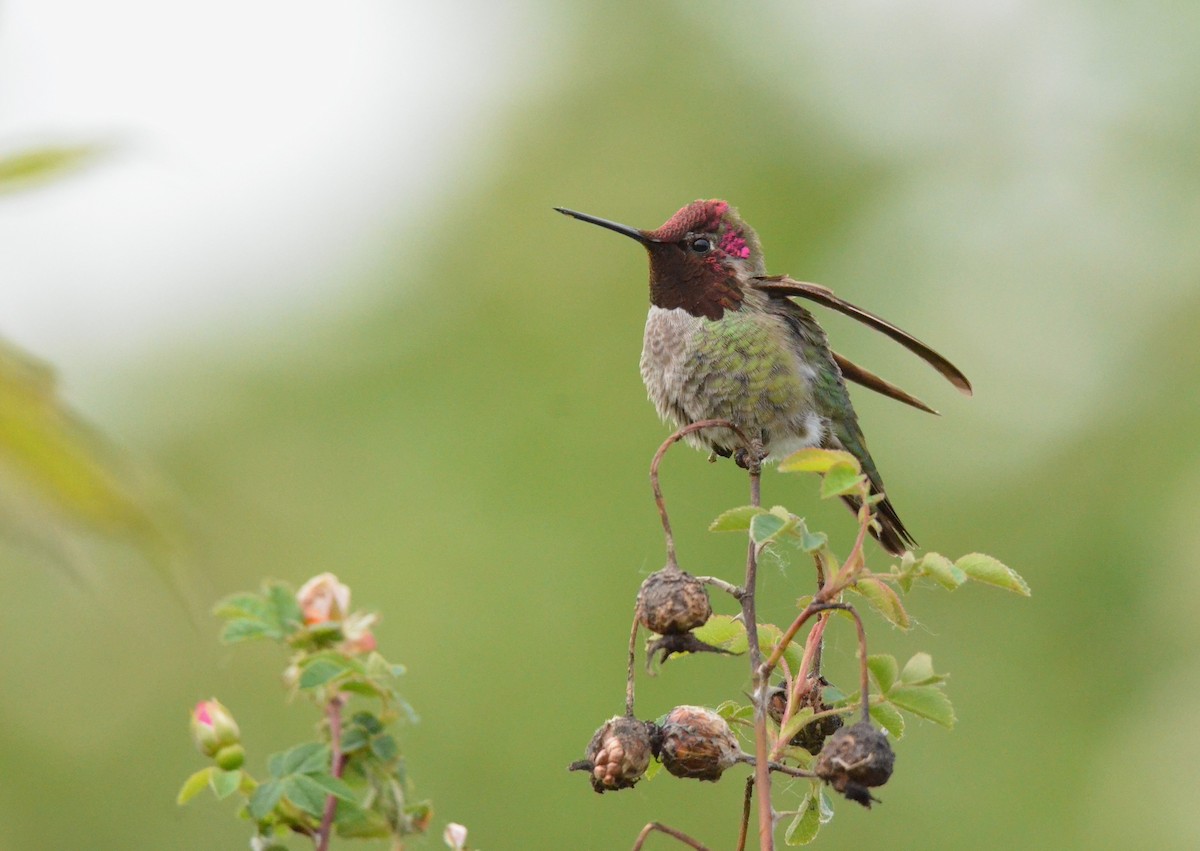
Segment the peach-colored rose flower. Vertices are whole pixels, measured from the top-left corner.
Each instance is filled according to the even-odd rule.
[[[350,597],[350,588],[345,585],[332,573],[323,573],[307,581],[297,593],[296,599],[303,613],[305,623],[311,625],[342,620],[349,611]]]

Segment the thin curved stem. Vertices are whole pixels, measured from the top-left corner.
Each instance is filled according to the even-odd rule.
[[[648,836],[655,831],[663,833],[698,851],[709,851],[709,849],[693,838],[675,829],[657,822],[651,822],[646,825],[639,834],[631,851],[641,851]]]
[[[731,421],[722,419],[709,419],[695,422],[678,429],[662,443],[653,458],[650,470],[650,477],[656,504],[664,530],[669,565],[677,563],[674,540],[660,484],[658,470],[665,453],[671,446],[691,433],[708,428],[723,428],[733,431],[748,448],[750,442],[743,431]]]
[[[634,717],[635,668],[636,654],[636,642],[640,623],[636,611],[631,630],[628,652],[628,660],[626,694],[626,717]]]

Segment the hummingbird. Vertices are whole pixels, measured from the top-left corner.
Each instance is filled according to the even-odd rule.
[[[883,481],[867,447],[846,387],[847,380],[932,414],[936,411],[909,393],[831,350],[826,334],[811,312],[793,299],[804,298],[847,315],[887,335],[929,363],[965,395],[972,395],[971,384],[959,369],[921,341],[887,321],[836,296],[830,288],[767,273],[759,236],[725,200],[711,199],[687,203],[656,230],[643,230],[565,208],[554,208],[562,214],[620,233],[642,244],[649,254],[649,308],[639,369],[651,400],[663,420],[678,428],[704,419],[728,419],[764,446],[766,461],[775,461],[803,447],[821,447],[848,451],[858,459],[873,494],[883,497],[874,507],[873,535],[887,552],[898,556],[916,543],[886,496]],[[691,446],[747,465],[745,451],[731,429],[708,429],[684,437]],[[861,502],[854,496],[841,497],[857,513]]]

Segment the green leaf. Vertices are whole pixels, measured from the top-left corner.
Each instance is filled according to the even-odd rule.
[[[301,664],[301,674],[298,685],[302,689],[308,689],[323,685],[348,672],[349,666],[340,663],[336,660],[328,658],[316,658]]]
[[[283,794],[284,788],[280,781],[273,780],[261,784],[251,795],[247,804],[247,808],[250,815],[255,821],[263,821],[275,808]]]
[[[882,693],[886,693],[896,681],[899,675],[899,668],[898,663],[894,656],[882,654],[868,656],[867,664],[870,673]]]
[[[750,535],[756,545],[761,546],[774,539],[779,535],[791,528],[794,523],[789,519],[784,519],[773,513],[765,512],[753,517],[750,522]]]
[[[276,638],[281,637],[281,633],[273,629],[263,621],[244,618],[236,618],[226,622],[220,634],[220,642],[230,644],[261,638]]]
[[[848,586],[848,590],[853,591],[861,595],[886,619],[903,630],[908,630],[911,625],[910,619],[897,593],[887,584],[871,576],[866,576],[860,578],[855,584]]]
[[[184,805],[198,794],[208,785],[210,776],[217,770],[214,766],[209,766],[194,773],[184,782],[180,789],[176,800],[178,805]]]
[[[213,610],[213,614],[220,617],[243,617],[254,620],[264,621],[270,618],[271,610],[264,598],[256,594],[245,592],[241,592],[227,597],[218,602]]]
[[[900,681],[906,685],[922,685],[938,683],[946,679],[946,675],[939,675],[935,673],[930,655],[922,652],[914,655],[905,665],[899,676]]]
[[[941,689],[934,685],[901,685],[892,689],[888,694],[888,699],[898,707],[911,713],[927,719],[948,728],[952,728],[956,720],[950,700]]]
[[[371,739],[370,745],[370,749],[376,758],[385,763],[391,762],[399,756],[399,749],[393,736],[385,733],[376,736]]]
[[[391,827],[386,819],[378,813],[365,809],[353,802],[343,802],[336,808],[335,823],[338,835],[344,838],[386,838],[392,835]]]
[[[292,774],[281,781],[285,796],[299,808],[316,817],[320,817],[323,813],[328,793],[307,774]]]
[[[813,552],[821,549],[828,545],[828,536],[823,532],[810,532],[805,529],[800,536],[800,545],[803,550],[807,552]]]
[[[272,771],[275,776],[280,777],[295,773],[311,773],[323,770],[328,767],[330,760],[329,748],[325,744],[318,742],[312,742],[299,745],[283,753],[279,762],[279,773]]]
[[[758,635],[760,647],[765,657],[771,655],[782,640],[783,632],[777,625],[761,622],[758,626]],[[802,650],[793,640],[785,649],[783,655],[791,671],[798,671],[802,663]]]
[[[974,580],[1006,589],[1025,596],[1030,596],[1031,590],[1023,578],[1016,572],[991,556],[979,553],[972,553],[963,556],[957,560],[956,566]]]
[[[291,588],[281,583],[272,583],[267,588],[267,598],[275,618],[280,626],[287,632],[295,631],[303,625],[303,614]]]
[[[356,800],[356,793],[342,780],[333,776],[327,772],[316,772],[305,775],[327,793],[343,800],[350,801]]]
[[[747,704],[743,705],[735,701],[724,701],[715,708],[715,711],[728,722],[743,721],[752,721],[754,714],[754,706]]]
[[[811,447],[799,450],[781,461],[778,467],[780,472],[810,472],[825,473],[838,464],[845,465],[854,469],[855,473],[859,472],[861,468],[858,460],[850,453],[843,451]]]
[[[914,567],[929,576],[939,584],[950,590],[954,590],[967,580],[967,574],[945,557],[937,553],[930,552],[925,554],[922,558],[915,563]]]
[[[766,512],[758,506],[747,505],[725,511],[712,521],[709,527],[709,531],[717,532],[726,531],[745,531],[749,529],[752,518]]]
[[[693,635],[699,640],[714,647],[718,647],[732,654],[741,654],[747,652],[748,648],[745,627],[741,620],[729,615],[712,615],[704,625],[693,630]]]
[[[821,498],[829,498],[846,494],[858,492],[865,481],[865,477],[858,472],[857,468],[844,464],[838,464],[831,467],[821,480],[820,493]]]
[[[795,817],[785,832],[785,844],[791,847],[807,845],[815,839],[821,825],[819,801],[811,788]]]
[[[870,704],[869,711],[870,717],[891,735],[898,740],[903,737],[905,726],[904,717],[892,704],[886,703]]]
[[[351,719],[352,724],[362,728],[369,733],[374,734],[384,731],[384,723],[373,713],[366,711],[361,711],[354,714]]]
[[[662,763],[656,759],[651,759],[644,775],[644,780],[649,781],[653,779],[662,769]]]
[[[239,789],[242,782],[242,771],[238,769],[230,771],[215,770],[210,777],[210,784],[218,800],[224,799]]]

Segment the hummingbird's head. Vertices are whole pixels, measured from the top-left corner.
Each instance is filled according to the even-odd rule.
[[[650,261],[650,296],[652,304],[665,309],[681,308],[693,315],[717,320],[728,310],[739,310],[743,299],[743,281],[749,277],[765,275],[766,271],[758,236],[726,201],[713,199],[695,201],[678,210],[666,223],[656,230],[641,230],[558,207],[561,213],[622,233],[642,243],[648,252]]]

